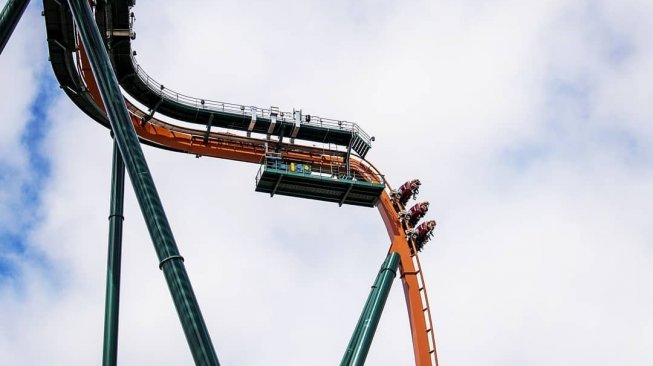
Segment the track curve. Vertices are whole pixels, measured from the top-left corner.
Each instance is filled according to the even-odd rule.
[[[390,197],[390,187],[381,173],[363,157],[369,148],[359,155],[352,154],[350,158],[351,169],[369,182],[386,183],[387,188],[381,195],[377,208],[385,225],[391,244],[388,252],[397,252],[400,256],[400,271],[410,323],[415,361],[416,366],[438,365],[434,331],[423,273],[417,252],[412,248],[405,234],[406,228],[399,218],[397,213],[404,207],[397,207]],[[126,99],[133,127],[142,142],[155,147],[190,154],[260,164],[264,159],[270,140],[254,138],[226,132],[209,132],[180,126],[155,118]],[[44,11],[51,63],[62,88],[73,102],[90,117],[105,127],[109,126],[100,95],[83,48],[78,40],[66,3],[53,0],[44,0]],[[303,145],[278,142],[282,157],[307,162],[315,166],[327,168],[336,164],[343,164],[347,156],[344,151],[328,150]],[[109,14],[113,14],[113,19],[122,19],[124,14],[117,11],[128,9],[134,4],[130,1],[119,0],[111,9],[103,8],[100,1],[96,9],[96,19],[103,34],[111,34],[113,29],[107,20]],[[134,64],[128,36],[121,36],[119,43],[124,56],[124,46],[128,49],[130,66]],[[149,105],[149,109],[154,109],[155,105]],[[146,124],[142,120],[149,116]],[[174,109],[174,103],[167,107]]]

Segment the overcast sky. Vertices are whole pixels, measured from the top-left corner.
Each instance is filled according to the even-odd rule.
[[[653,365],[653,226],[650,218],[653,205],[653,2],[648,0],[450,1],[192,1],[178,2],[138,1],[135,7],[138,61],[148,74],[175,91],[207,99],[288,110],[301,107],[305,113],[356,122],[377,139],[368,157],[395,186],[415,176],[424,182],[418,199],[431,201],[429,217],[438,221],[435,237],[421,255],[436,331],[441,365]],[[338,365],[389,244],[378,210],[255,193],[256,165],[189,156],[143,147],[222,365]],[[32,2],[0,58],[0,355],[3,365],[92,365],[101,363],[111,157],[112,147],[108,131],[82,114],[58,87],[48,59],[41,1]],[[189,365],[192,359],[130,184],[126,196],[119,359],[122,365]],[[414,361],[401,282],[396,280],[368,358],[368,365],[410,365]]]

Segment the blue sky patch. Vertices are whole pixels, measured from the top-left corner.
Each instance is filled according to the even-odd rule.
[[[10,193],[13,197],[10,207],[6,207],[15,218],[11,227],[0,224],[0,249],[2,253],[0,257],[0,286],[9,280],[20,278],[17,261],[25,260],[43,265],[47,265],[45,260],[32,251],[27,250],[30,233],[41,220],[42,191],[50,175],[50,161],[44,153],[42,148],[51,123],[47,114],[59,91],[56,82],[47,64],[39,80],[38,92],[30,106],[30,114],[29,119],[21,135],[21,145],[25,148],[20,153],[27,153],[27,166],[23,168],[26,174],[16,174],[18,168],[0,164],[0,176],[4,182],[14,179],[21,179],[11,185],[15,191]]]

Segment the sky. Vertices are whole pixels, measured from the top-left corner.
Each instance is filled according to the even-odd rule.
[[[447,1],[258,1],[236,2],[192,0],[165,4],[141,1],[134,7],[137,59],[146,72],[170,89],[196,97],[262,107],[302,108],[305,113],[355,122],[376,139],[368,156],[394,187],[413,177],[422,180],[419,199],[431,201],[429,217],[439,222],[435,234],[420,256],[431,304],[441,365],[653,365],[653,228],[649,222],[653,203],[653,46],[653,3],[647,0]],[[261,194],[254,191],[255,165],[161,151],[145,146],[144,150],[222,365],[338,365],[389,244],[378,210]],[[87,365],[101,362],[112,143],[107,130],[81,113],[57,86],[48,58],[41,2],[32,2],[0,57],[0,350],[3,365]],[[126,365],[189,365],[192,359],[131,186],[127,184],[120,319],[119,362]],[[401,284],[395,281],[368,358],[368,365],[413,365],[409,325]]]

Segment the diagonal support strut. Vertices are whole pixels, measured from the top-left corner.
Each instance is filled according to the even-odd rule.
[[[133,126],[124,100],[102,39],[87,0],[67,0],[72,12],[84,46],[87,51],[92,70],[108,115],[110,124],[134,189],[160,263],[165,260],[161,267],[169,288],[189,346],[196,365],[219,366],[219,362],[184,265],[151,174]]]

